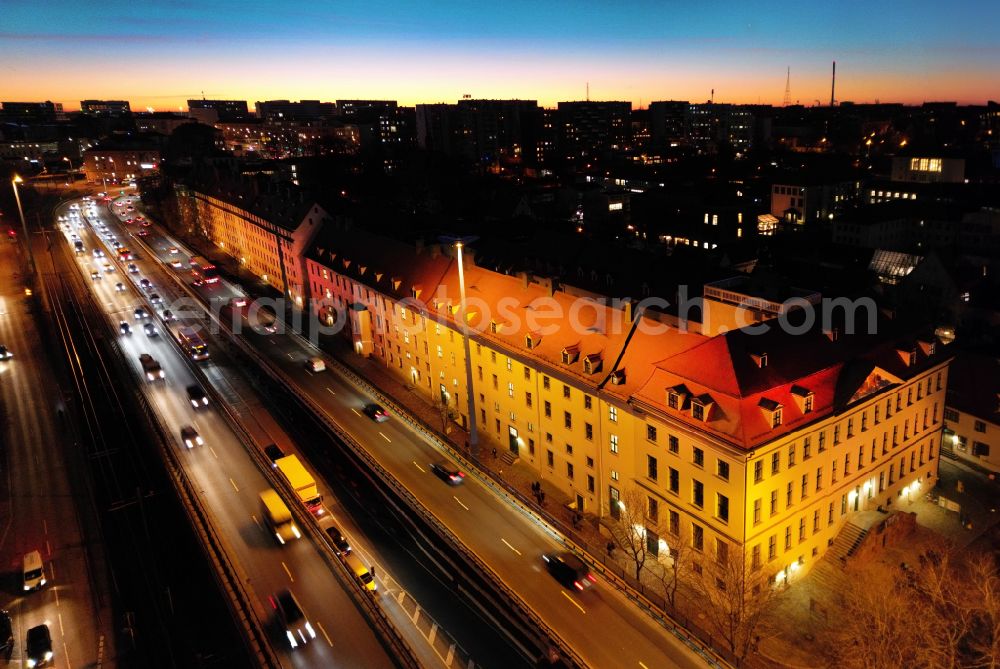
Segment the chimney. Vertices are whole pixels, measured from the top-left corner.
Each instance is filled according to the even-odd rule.
[[[522,271],[517,274],[521,280],[522,289],[527,289],[530,283],[530,274],[526,271]]]
[[[836,61],[833,61],[832,68],[831,92],[830,105],[832,108],[835,104],[835,91],[836,69]]]

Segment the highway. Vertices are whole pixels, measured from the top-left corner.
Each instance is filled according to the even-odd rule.
[[[435,443],[402,421],[393,419],[378,425],[359,411],[370,399],[358,387],[331,371],[316,373],[306,370],[303,363],[318,352],[301,337],[288,334],[261,334],[244,327],[244,335],[257,351],[294,380],[297,392],[309,395],[332,419],[360,443],[467,546],[499,575],[536,613],[582,656],[591,667],[685,668],[706,666],[706,661],[677,637],[673,636],[606,582],[581,594],[563,589],[543,568],[542,553],[560,549],[551,529],[515,509],[473,474],[459,487],[450,487],[430,473],[428,464],[443,457]],[[189,254],[180,243],[153,225],[145,239],[164,265],[180,259],[185,269]],[[198,287],[205,299],[227,300],[243,294],[226,282]],[[175,270],[183,280],[192,281],[187,270]],[[181,253],[169,252],[175,246]]]
[[[146,384],[147,397],[175,438],[187,474],[196,485],[204,505],[214,517],[214,526],[223,536],[231,555],[245,573],[245,584],[256,598],[255,604],[262,619],[275,621],[269,598],[281,589],[291,588],[317,633],[316,639],[293,652],[275,623],[270,625],[274,648],[279,649],[283,665],[298,667],[392,667],[396,665],[365,618],[308,538],[280,547],[262,524],[257,493],[271,486],[249,456],[242,442],[212,406],[194,410],[185,389],[197,383],[186,359],[169,340],[165,325],[157,316],[137,320],[134,312],[139,305],[150,311],[148,296],[137,285],[143,274],[130,274],[88,224],[81,227],[64,226],[65,243],[72,245],[71,234],[77,234],[86,250],[75,257],[81,271],[88,279],[95,270],[101,278],[90,282],[93,294],[112,323],[128,322],[133,334],[120,336],[120,344],[138,375],[141,371],[139,356],[147,352],[159,362],[167,378]],[[180,429],[188,425],[196,427],[205,444],[189,450],[181,442]],[[142,326],[147,322],[155,324],[159,336],[146,336]],[[173,299],[166,286],[155,287],[165,301]],[[92,218],[111,218],[102,206]],[[149,263],[139,258],[134,261],[143,273]],[[94,257],[94,248],[102,248],[106,257]],[[115,288],[120,281],[126,290],[122,291]],[[211,370],[213,362],[201,363]],[[105,272],[105,262],[114,269]]]

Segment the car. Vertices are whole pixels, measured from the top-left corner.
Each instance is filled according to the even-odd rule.
[[[158,331],[156,327],[153,323],[145,323],[143,327],[144,332],[147,337],[154,337],[159,336]]]
[[[124,284],[121,282],[117,282],[115,285],[115,290],[118,292],[125,292],[126,288]]]
[[[272,462],[272,467],[277,468],[276,461],[286,455],[284,451],[275,443],[271,443],[264,447],[264,452]]]
[[[12,652],[14,646],[12,622],[10,614],[7,610],[0,610],[0,654],[7,655]]]
[[[103,278],[102,274],[99,271],[93,270],[90,275],[92,280],[102,280]]]
[[[130,203],[126,208],[127,209],[125,210],[130,212],[135,210],[134,205],[133,207]]]
[[[124,220],[124,223],[127,225],[133,224],[135,221],[135,219],[133,218],[128,218]]]
[[[595,577],[591,574],[589,566],[580,558],[576,555],[567,551],[556,553],[548,553],[541,555],[550,574],[559,582],[566,587],[582,591],[592,586],[596,581]]]
[[[146,227],[147,227],[151,226],[151,222],[147,220],[143,220],[141,223],[141,226]]]
[[[139,229],[135,234],[140,237],[144,237],[148,235],[149,234],[148,230],[144,229]]]
[[[196,445],[200,446],[204,444],[204,440],[193,426],[187,425],[181,428],[180,433],[182,442],[188,449],[192,449]]]
[[[164,322],[170,322],[175,319],[174,315],[172,311],[167,309],[162,312],[162,318]]]
[[[243,296],[237,296],[230,299],[230,306],[233,308],[241,308],[246,307],[247,303],[247,299]]]
[[[209,405],[209,400],[203,388],[198,385],[191,385],[186,388],[187,395],[192,406],[197,409]]]
[[[326,368],[325,361],[321,358],[317,357],[307,359],[305,365],[307,370],[314,372],[323,372]]]
[[[363,408],[363,413],[376,422],[380,423],[389,420],[389,413],[380,405],[375,403],[368,403]]]
[[[13,353],[9,351],[6,345],[0,345],[0,360],[7,360],[13,357]]]
[[[168,252],[169,254],[174,255],[178,254],[180,250],[176,247],[171,246],[173,247],[169,247]]]
[[[114,266],[109,263],[105,262],[103,266],[103,270],[107,273],[111,273],[115,271],[115,270]]]
[[[151,382],[164,379],[165,373],[159,362],[147,353],[142,353],[139,357],[140,363],[147,380]]]
[[[44,666],[51,662],[53,656],[51,636],[48,626],[46,624],[42,624],[29,629],[26,636],[25,657],[26,666],[30,669]]]
[[[339,529],[333,526],[330,526],[324,529],[326,533],[335,547],[335,550],[338,555],[347,554],[351,554],[351,547],[348,541],[343,535]]]
[[[159,294],[154,292],[150,295],[150,299],[151,303],[156,304],[161,303],[162,299],[160,295]]]
[[[286,589],[269,598],[279,621],[284,628],[286,637],[293,649],[316,638],[316,634],[312,626],[292,592]]]
[[[127,322],[123,320],[124,321],[120,321],[119,327],[121,334],[126,335],[131,335],[132,331],[130,326]]]
[[[127,266],[127,271],[132,274],[136,274],[140,271],[136,264],[130,262]]]
[[[179,269],[183,267],[183,263],[179,260],[174,260],[169,263],[172,268]]]
[[[149,313],[142,307],[139,307],[134,310],[134,316],[135,320],[142,320],[149,317]]]
[[[435,475],[451,485],[460,485],[464,480],[465,474],[457,468],[451,463],[446,461],[440,461],[430,464],[430,468]]]
[[[126,260],[130,260],[134,257],[132,254],[127,248],[121,247],[117,249],[120,259],[124,261]]]
[[[92,253],[95,258],[104,257],[105,255],[104,251],[98,248],[94,248]]]
[[[147,278],[142,278],[139,282],[140,287],[145,290],[149,290],[153,288],[151,281]]]

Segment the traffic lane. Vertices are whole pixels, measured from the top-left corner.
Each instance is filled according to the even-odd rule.
[[[0,267],[7,268],[0,283],[0,343],[5,343],[15,357],[0,362],[0,390],[8,415],[8,426],[6,435],[9,496],[1,548],[8,568],[10,590],[17,598],[12,608],[16,647],[28,628],[44,621],[51,622],[54,651],[65,657],[71,652],[79,660],[92,660],[97,646],[99,611],[92,611],[95,599],[87,571],[86,547],[75,509],[76,503],[87,504],[76,497],[61,451],[66,435],[60,432],[56,415],[56,406],[60,399],[52,390],[57,387],[46,360],[50,354],[38,333],[20,282],[12,276],[17,265],[11,244],[0,249]],[[32,550],[40,550],[48,583],[38,592],[24,593],[21,584],[22,555]]]
[[[589,602],[585,605],[563,591],[545,569],[540,554],[560,548],[548,532],[496,500],[495,494],[472,477],[467,477],[464,485],[451,488],[428,471],[428,464],[444,457],[425,440],[418,438],[396,418],[377,424],[360,412],[360,406],[371,400],[336,375],[326,372],[311,375],[300,365],[306,356],[299,351],[287,351],[279,344],[273,349],[264,349],[265,353],[286,353],[272,358],[313,397],[326,406],[336,402],[352,411],[348,414],[338,413],[332,417],[375,454],[381,463],[422,501],[437,500],[430,508],[468,546],[487,563],[551,625],[558,630],[600,624],[614,629],[613,642],[595,639],[583,630],[571,643],[596,666],[607,666],[625,656],[632,656],[648,664],[651,659],[660,666],[704,666],[679,640],[667,633],[608,584],[582,594]],[[681,655],[673,665],[661,657]],[[277,340],[287,342],[287,336]]]
[[[513,538],[490,544],[471,546],[490,565],[503,564],[512,568],[511,557],[521,551],[509,547],[517,544],[534,547],[535,562],[505,575],[498,570],[508,583],[522,579],[543,576],[556,593],[562,594],[572,607],[567,608],[558,597],[547,597],[545,601],[531,601],[531,605],[551,624],[555,620],[561,621],[553,626],[562,630],[564,625],[581,626],[578,614],[588,615],[588,610],[572,600],[545,571],[540,556],[543,551],[556,549],[557,545],[547,533],[532,522],[510,523],[509,510],[497,501],[492,492],[480,486],[474,495],[484,508],[502,507],[507,513],[496,513],[489,523],[481,523],[479,518],[456,533],[463,536],[482,531],[482,526],[492,527]],[[593,594],[587,625],[600,621],[622,630],[623,634],[615,636],[621,645],[615,649],[615,643],[588,643],[589,637],[585,638],[582,645],[587,657],[597,660],[596,666],[620,660],[622,653],[633,654],[637,657],[654,658],[666,653],[688,656],[691,652],[680,641],[670,636],[617,592],[609,588],[608,597]],[[272,343],[262,350],[298,379],[302,376],[302,364],[311,353],[290,337],[268,337]],[[400,440],[413,439],[413,435],[402,425],[397,431],[392,427],[368,430],[366,443],[392,442],[386,431],[393,431]],[[341,383],[339,391],[342,401],[355,404],[355,412],[368,400],[351,387]],[[332,389],[329,385],[311,388],[313,397],[321,397],[322,403],[331,401],[321,394]],[[668,666],[704,666],[696,657],[686,658],[691,664],[682,662]],[[428,444],[425,454],[432,459],[441,457]],[[451,518],[451,522],[468,520],[469,514]],[[310,376],[324,379],[333,375],[322,373]],[[462,508],[463,502],[453,494],[457,508]],[[401,462],[392,469],[399,475]],[[218,293],[231,291],[230,287],[223,287]],[[550,606],[552,601],[559,602],[560,606]],[[434,493],[425,488],[424,495]],[[343,424],[343,418],[338,415],[337,420]],[[417,491],[408,483],[410,491]],[[580,647],[581,643],[574,641],[575,646]],[[657,639],[651,644],[649,638]]]
[[[194,411],[184,389],[196,382],[185,361],[169,342],[147,340],[134,336],[122,338],[122,348],[128,352],[139,373],[138,356],[145,351],[154,354],[164,371],[167,379],[150,383],[151,397],[172,431],[172,447],[176,447],[212,514],[223,528],[230,546],[235,547],[240,562],[249,579],[262,611],[269,611],[269,596],[283,588],[291,588],[317,626],[327,631],[333,643],[317,644],[290,655],[295,665],[307,661],[314,666],[326,666],[330,663],[346,666],[392,666],[374,634],[308,541],[298,541],[285,552],[278,549],[259,525],[257,494],[269,486],[247,457],[244,447],[232,433],[227,423],[211,408]],[[190,424],[197,428],[205,443],[188,451],[180,442],[180,428]],[[287,647],[282,636],[276,636],[275,645],[279,650]],[[329,616],[330,609],[337,611],[336,619]],[[299,573],[298,586],[292,578]]]

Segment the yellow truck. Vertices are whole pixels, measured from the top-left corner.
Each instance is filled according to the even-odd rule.
[[[259,494],[264,519],[269,529],[273,532],[279,543],[283,545],[293,539],[301,538],[301,532],[297,527],[288,508],[275,490],[267,489]]]
[[[319,515],[323,514],[322,497],[318,491],[316,483],[312,475],[308,472],[295,455],[290,455],[275,460],[275,466],[284,477],[296,494],[301,502],[314,514]]]

